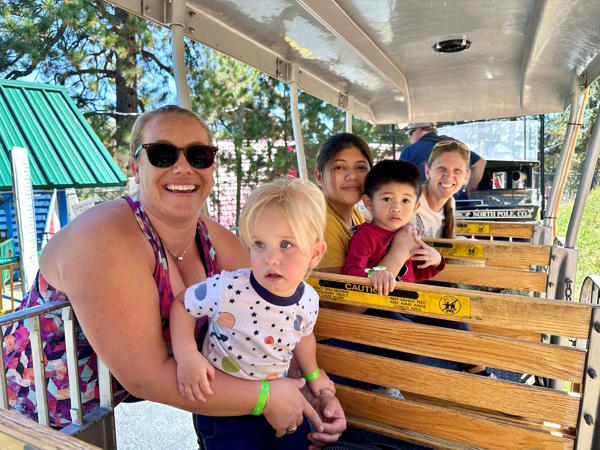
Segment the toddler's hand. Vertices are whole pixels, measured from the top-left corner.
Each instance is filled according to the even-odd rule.
[[[214,380],[215,373],[215,369],[201,353],[197,352],[192,352],[182,361],[177,363],[177,378],[180,394],[184,397],[192,401],[199,401],[206,402],[206,396],[213,393],[209,383],[210,380]]]
[[[381,295],[388,295],[390,291],[394,290],[395,284],[395,276],[390,272],[386,270],[378,270],[370,273],[368,277],[371,281],[373,286],[377,292]]]
[[[312,381],[307,383],[310,389],[313,396],[318,396],[326,392],[335,395],[336,391],[334,382],[328,377],[324,370],[321,369],[319,377]]]
[[[418,264],[417,268],[422,269],[431,266],[438,266],[441,262],[442,258],[440,253],[438,251],[424,243],[421,238],[416,238],[419,245],[417,248],[411,250],[411,260],[416,261],[420,261],[423,263],[419,265]]]

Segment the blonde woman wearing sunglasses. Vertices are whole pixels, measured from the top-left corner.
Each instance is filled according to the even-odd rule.
[[[98,405],[96,353],[101,357],[119,383],[114,390],[115,404],[131,396],[167,404],[199,414],[220,416],[245,415],[259,409],[278,437],[294,428],[304,415],[310,419],[315,429],[308,438],[318,445],[336,440],[345,427],[343,412],[334,396],[313,400],[314,409],[300,391],[306,380],[285,378],[272,381],[266,394],[259,381],[242,380],[218,371],[211,385],[213,392],[205,401],[191,401],[180,394],[177,384],[175,361],[170,353],[169,313],[173,298],[187,287],[225,270],[232,271],[249,265],[248,254],[236,236],[199,212],[213,187],[214,158],[216,153],[209,129],[196,114],[175,106],[167,106],[140,116],[133,127],[131,145],[131,167],[140,190],[137,196],[108,201],[83,213],[50,240],[40,257],[40,271],[21,307],[25,308],[65,299],[70,301],[77,317],[76,335],[84,413]],[[42,317],[42,335],[46,365],[51,425],[59,429],[70,423],[70,404],[62,322],[57,314],[47,314]],[[35,419],[36,411],[31,354],[27,329],[20,323],[4,331],[10,407]]]

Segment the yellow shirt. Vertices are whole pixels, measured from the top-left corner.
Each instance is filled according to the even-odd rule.
[[[319,269],[330,268],[341,268],[344,263],[348,249],[351,236],[351,232],[342,219],[328,204],[327,207],[326,218],[325,241],[327,245],[327,250],[318,267]],[[354,208],[351,218],[353,226],[363,223],[364,219],[358,208]]]

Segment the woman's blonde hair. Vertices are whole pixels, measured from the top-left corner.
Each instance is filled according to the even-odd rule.
[[[456,140],[443,140],[436,143],[431,152],[428,161],[429,168],[437,158],[443,154],[451,152],[455,152],[459,154],[464,161],[468,169],[470,165],[470,150],[465,144],[460,141]]]
[[[174,105],[167,105],[152,111],[146,112],[137,118],[132,128],[130,143],[130,152],[132,158],[134,158],[136,150],[139,146],[147,142],[142,142],[146,125],[154,118],[159,116],[172,114],[175,115],[179,115],[193,119],[204,129],[208,136],[209,143],[212,143],[213,139],[213,134],[204,121],[198,114],[190,110]]]
[[[468,171],[470,167],[470,150],[463,142],[456,140],[444,140],[439,142],[432,148],[427,165],[430,169],[435,160],[443,154],[453,152],[458,153],[465,162],[467,170]],[[444,220],[444,226],[442,230],[442,238],[455,238],[455,212],[453,206],[452,198],[449,198],[443,206]]]
[[[301,251],[306,254],[310,254],[312,246],[323,241],[326,221],[326,202],[320,189],[310,181],[289,177],[283,177],[262,185],[252,191],[245,204],[240,219],[240,236],[243,242],[250,249],[252,245],[251,229],[255,220],[268,206],[274,206],[282,213],[290,227]]]

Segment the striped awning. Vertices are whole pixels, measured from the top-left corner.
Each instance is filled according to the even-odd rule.
[[[13,147],[25,147],[28,151],[33,189],[41,189],[119,186],[126,184],[126,178],[91,127],[87,122],[63,87],[16,81],[0,80],[0,190],[12,190],[12,182],[10,152]]]

